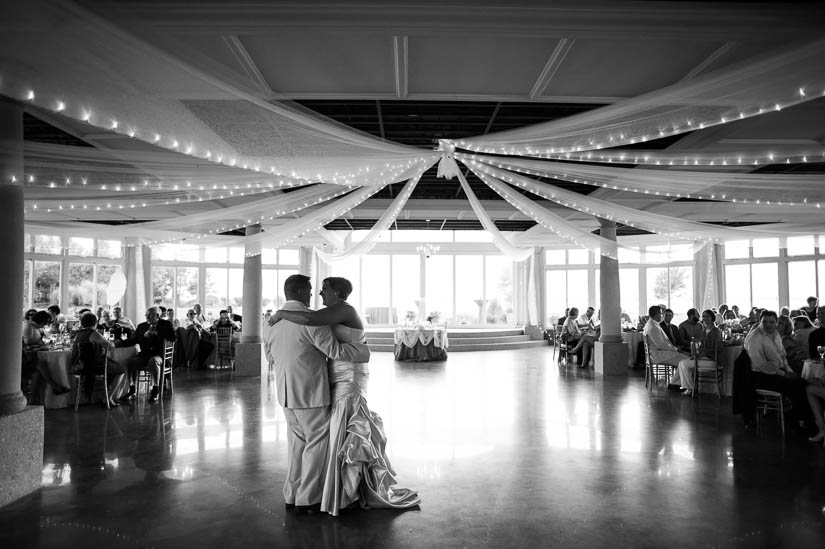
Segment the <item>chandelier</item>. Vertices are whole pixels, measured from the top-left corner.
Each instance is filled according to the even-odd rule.
[[[431,244],[424,244],[416,246],[416,251],[421,254],[423,254],[427,258],[438,253],[440,249],[440,246]]]

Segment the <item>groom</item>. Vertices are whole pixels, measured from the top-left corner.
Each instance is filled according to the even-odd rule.
[[[306,326],[282,320],[264,332],[264,345],[267,358],[274,366],[278,398],[289,426],[287,437],[289,459],[284,487],[284,497],[287,509],[303,511],[318,511],[320,507],[328,449],[330,413],[330,393],[327,370],[327,358],[357,362],[368,362],[370,352],[352,344],[339,344],[329,326]],[[287,300],[283,309],[308,311],[312,287],[309,277],[296,274],[287,278],[284,285],[284,293]]]

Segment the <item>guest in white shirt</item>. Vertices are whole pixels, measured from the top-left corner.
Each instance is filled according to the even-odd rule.
[[[758,389],[765,389],[779,392],[789,397],[793,405],[791,413],[796,415],[797,420],[809,422],[813,419],[811,411],[807,404],[804,380],[789,367],[782,342],[777,330],[777,314],[773,311],[763,310],[760,315],[760,324],[749,333],[745,340],[744,346],[750,357],[754,387]]]
[[[593,316],[595,311],[593,306],[587,308],[586,312],[578,318],[578,323],[580,327],[590,329],[594,328],[594,321]]]
[[[678,367],[680,361],[684,359],[689,358],[688,354],[680,352],[676,346],[668,339],[660,324],[663,318],[662,308],[655,305],[649,308],[649,319],[645,325],[643,332],[648,341],[649,349],[652,361],[661,364],[667,364]],[[671,385],[674,389],[679,388],[680,381],[678,369],[676,370],[671,378]]]
[[[578,324],[577,319],[579,310],[575,307],[569,309],[568,317],[566,318],[562,327],[562,336],[571,350],[576,347],[582,336],[582,332]],[[581,364],[582,358],[581,353],[581,349],[579,348],[576,354],[579,364]]]

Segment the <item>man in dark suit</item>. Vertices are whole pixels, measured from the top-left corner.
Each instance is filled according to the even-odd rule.
[[[679,349],[681,340],[678,327],[671,323],[674,316],[673,310],[666,308],[664,311],[664,317],[660,325],[668,338],[673,345]]]
[[[176,338],[175,330],[170,322],[160,318],[160,312],[158,307],[150,307],[146,312],[146,321],[138,325],[134,333],[126,340],[116,341],[116,346],[140,345],[140,353],[128,362],[128,369],[130,384],[129,392],[123,399],[130,400],[134,398],[136,393],[136,381],[138,372],[142,370],[148,370],[152,373],[153,385],[149,400],[154,403],[158,397],[160,376],[166,342],[174,342]]]

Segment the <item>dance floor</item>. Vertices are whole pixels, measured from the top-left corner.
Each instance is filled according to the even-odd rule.
[[[792,434],[783,446],[774,417],[767,420],[760,433],[746,430],[730,412],[730,400],[704,394],[697,402],[666,391],[647,393],[640,370],[619,378],[602,378],[576,368],[555,365],[550,347],[512,351],[455,353],[441,363],[395,363],[388,352],[372,355],[369,405],[383,417],[399,484],[419,490],[423,504],[415,510],[346,510],[338,519],[325,515],[299,515],[285,510],[281,490],[285,474],[286,426],[269,379],[233,378],[228,372],[177,373],[175,395],[162,405],[140,402],[107,411],[96,406],[46,411],[43,489],[0,510],[0,546],[5,547],[359,547],[690,547],[695,546],[822,547],[825,539],[825,449]]]

